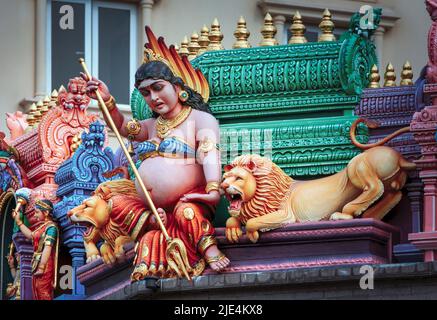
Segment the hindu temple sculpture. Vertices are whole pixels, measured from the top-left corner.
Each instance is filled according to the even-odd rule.
[[[149,41],[145,54],[144,63],[136,72],[135,85],[153,112],[153,118],[143,121],[127,120],[118,109],[114,100],[105,84],[85,73],[81,76],[87,80],[87,93],[91,98],[102,100],[108,110],[104,119],[111,119],[122,136],[138,142],[136,152],[141,161],[135,183],[124,182],[103,184],[92,198],[70,212],[71,221],[90,221],[91,215],[106,218],[102,221],[92,223],[94,227],[114,225],[117,215],[128,228],[111,240],[105,232],[100,234],[107,242],[100,251],[105,261],[112,262],[116,256],[120,256],[122,244],[132,238],[137,241],[135,267],[131,277],[133,282],[148,276],[170,277],[176,275],[189,277],[202,274],[207,262],[216,272],[229,265],[229,259],[218,250],[211,221],[220,198],[219,187],[221,168],[218,146],[219,136],[218,122],[211,114],[206,103],[209,96],[208,84],[200,71],[194,69],[186,58],[181,59],[172,45],[169,49],[161,38],[157,40],[151,30],[146,28]],[[98,257],[98,252],[92,240],[85,240],[88,258]],[[119,212],[127,207],[134,208],[129,212]],[[145,214],[148,206],[154,215]],[[153,205],[159,207],[155,214]],[[143,201],[143,207],[135,209]]]
[[[54,291],[57,281],[57,268],[59,244],[59,231],[57,226],[53,221],[52,213],[53,211],[53,205],[51,201],[46,199],[37,199],[35,202],[35,212],[32,218],[32,230],[24,224],[18,212],[19,209],[30,201],[31,192],[29,188],[18,189],[16,195],[23,201],[18,204],[16,210],[12,211],[12,216],[18,227],[25,237],[32,241],[33,246],[32,269],[32,284],[33,298],[36,300],[52,300],[54,296]]]
[[[370,218],[381,220],[402,198],[401,190],[405,184],[407,177],[407,172],[415,169],[416,165],[407,161],[399,152],[389,147],[377,146],[384,143],[388,138],[377,144],[371,145],[370,149],[356,140],[355,131],[357,124],[365,120],[357,119],[351,127],[351,140],[356,146],[368,150],[353,158],[345,169],[334,175],[319,179],[306,181],[297,181],[288,176],[275,164],[270,159],[255,155],[243,155],[238,157],[229,165],[225,166],[225,171],[221,185],[230,203],[229,212],[231,216],[226,223],[226,236],[229,242],[237,242],[243,233],[240,226],[245,225],[247,235],[252,242],[258,242],[259,232],[275,229],[291,223],[326,220],[345,220],[359,217]]]
[[[374,8],[370,25],[361,26],[362,13],[352,15],[348,30],[340,36],[334,35],[334,20],[329,10],[324,10],[318,42],[307,42],[303,17],[297,11],[292,23],[290,44],[278,46],[272,17],[267,13],[262,32],[264,39],[259,47],[250,45],[245,20],[240,17],[236,34],[237,44],[233,50],[224,50],[221,43],[223,36],[216,18],[209,34],[206,26],[178,51],[173,45],[169,47],[148,28],[143,63],[137,70],[130,102],[132,118],[125,116],[105,83],[90,74],[84,60],[79,60],[84,72],[48,97],[31,106],[28,114],[18,112],[7,114],[8,138],[0,133],[0,219],[8,231],[2,237],[2,256],[7,256],[2,297],[10,299],[88,299],[158,297],[190,291],[214,293],[218,287],[247,290],[257,285],[286,288],[289,280],[296,283],[307,280],[299,268],[340,267],[423,261],[421,249],[425,249],[425,261],[434,261],[435,245],[427,240],[436,233],[421,233],[422,215],[425,231],[433,231],[435,196],[430,192],[435,174],[435,107],[425,107],[435,89],[435,21],[430,32],[430,60],[418,83],[413,83],[412,64],[406,63],[401,75],[401,86],[396,87],[394,65],[388,64],[383,87],[379,83],[378,63],[372,36],[381,20],[381,10]],[[72,288],[62,288],[59,274],[71,269]],[[116,151],[108,147],[108,130],[113,131],[120,145]],[[91,100],[96,100],[103,115],[87,113]],[[426,0],[428,10],[434,21],[436,0]],[[426,121],[427,134],[421,133]]]

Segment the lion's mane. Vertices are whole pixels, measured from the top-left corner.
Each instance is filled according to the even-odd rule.
[[[133,181],[125,179],[119,179],[121,180],[108,181],[100,184],[94,193],[100,197],[111,205],[110,222],[103,228],[102,232],[105,238],[109,243],[113,244],[115,240],[120,234],[120,228],[125,227],[131,228],[128,226],[121,226],[127,216],[132,212],[136,217],[146,210],[146,206],[142,200],[138,195]]]
[[[251,154],[249,155],[243,155],[235,158],[231,165],[233,167],[241,167],[251,172],[257,183],[255,195],[251,200],[243,204],[241,210],[240,219],[244,224],[250,219],[276,211],[286,202],[287,194],[293,181],[294,180],[287,175],[274,163],[270,159],[264,158],[258,155]],[[253,170],[248,169],[249,165],[251,162],[255,164],[255,169]]]

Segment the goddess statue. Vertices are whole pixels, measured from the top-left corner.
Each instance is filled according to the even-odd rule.
[[[54,290],[57,280],[57,264],[59,244],[59,233],[58,228],[52,219],[53,205],[50,200],[40,199],[35,201],[35,213],[33,217],[34,222],[32,225],[32,230],[27,227],[21,220],[20,215],[14,210],[13,217],[20,230],[26,238],[32,240],[34,252],[32,259],[32,291],[34,300],[52,300],[54,296]]]
[[[219,184],[221,177],[221,169],[220,156],[218,148],[219,130],[218,122],[211,113],[207,103],[209,88],[204,77],[198,70],[194,70],[187,60],[181,59],[172,46],[168,48],[161,37],[158,41],[149,28],[145,28],[149,41],[148,47],[145,51],[144,63],[138,69],[135,76],[135,85],[152,111],[153,117],[142,121],[126,119],[118,108],[105,83],[93,77],[91,79],[85,74],[80,74],[87,83],[87,95],[96,100],[98,90],[117,128],[122,136],[138,142],[135,151],[141,161],[138,172],[170,236],[182,240],[186,248],[190,267],[189,273],[194,276],[202,273],[207,262],[214,271],[221,271],[231,262],[218,248],[212,221],[215,209],[220,199]],[[167,245],[162,231],[156,228],[145,232],[136,247],[135,269],[132,275],[132,281],[138,281],[147,276],[169,277],[183,274],[169,267],[165,253]],[[136,180],[135,185],[137,194],[145,202],[145,195]],[[153,215],[148,218],[149,225],[157,224]]]

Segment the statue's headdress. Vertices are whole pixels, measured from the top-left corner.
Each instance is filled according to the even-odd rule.
[[[194,69],[186,56],[181,58],[172,44],[169,48],[165,43],[163,37],[156,38],[151,29],[147,25],[145,30],[149,43],[145,43],[144,59],[144,63],[152,61],[161,61],[167,65],[175,76],[180,77],[186,85],[201,95],[206,103],[209,98],[209,85],[201,71],[198,69]]]
[[[53,210],[53,205],[51,201],[46,199],[38,199],[40,200],[36,200],[35,204],[35,208],[40,210],[43,211],[48,211],[51,213]]]

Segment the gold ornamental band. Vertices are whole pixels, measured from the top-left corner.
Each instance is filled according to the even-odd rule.
[[[219,191],[219,184],[220,186],[219,182],[213,181],[208,183],[207,184],[205,188],[205,192],[208,193],[212,191],[213,190]]]
[[[199,253],[203,256],[205,252],[209,247],[213,245],[217,245],[217,241],[214,236],[205,236],[199,241],[198,246]]]

